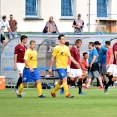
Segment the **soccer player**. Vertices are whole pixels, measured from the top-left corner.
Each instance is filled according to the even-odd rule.
[[[102,46],[101,48],[101,43],[98,42],[100,41],[95,41],[94,44],[96,48],[99,52],[99,57],[100,71],[101,75],[102,74],[104,82],[104,87],[106,85],[107,77],[106,76],[107,72],[106,67],[106,54],[108,50],[105,46]]]
[[[83,80],[82,76],[82,74],[83,76],[82,71],[80,67],[79,68],[72,62],[71,61],[70,70],[70,78],[74,79],[75,82],[77,79],[79,80],[77,84],[78,84],[79,91],[78,94],[86,94],[82,92],[82,78]],[[79,39],[77,39],[74,46],[72,47],[70,51],[71,55],[74,59],[76,61],[78,62],[76,63],[80,63],[80,52],[79,48],[81,47],[82,43],[83,42]]]
[[[83,57],[80,61],[80,65],[82,70],[83,75],[82,76],[84,85],[86,83],[86,79],[88,74],[88,53],[86,52],[83,53]]]
[[[116,54],[117,50],[116,52],[117,48],[117,46],[116,48],[114,44],[113,49],[112,51],[112,49],[110,45],[111,45],[110,41],[106,41],[105,44],[105,45],[108,49],[107,55],[106,58],[106,64],[108,76],[109,80],[105,87],[104,88],[104,93],[107,94],[108,94],[108,87],[112,84],[113,84],[114,81],[117,80],[117,66],[116,62],[117,58],[117,52]],[[113,61],[113,51],[114,53],[114,62]],[[113,62],[114,64],[113,66]]]
[[[99,73],[98,57],[98,53],[95,47],[94,48],[94,43],[93,42],[89,42],[89,45],[88,46],[90,50],[89,55],[89,63],[88,76],[89,79],[88,80],[87,86],[86,86],[83,88],[89,89],[90,84],[92,79],[94,78],[98,78],[100,85],[99,89],[102,89],[103,88],[102,81],[102,80]]]
[[[67,75],[68,59],[70,59],[78,68],[79,66],[79,65],[73,58],[70,54],[69,48],[65,45],[64,46],[65,42],[65,36],[61,34],[61,35],[58,36],[59,44],[59,45],[54,48],[51,59],[50,64],[49,72],[52,72],[52,66],[55,58],[56,56],[56,67],[58,74],[60,78],[60,79],[53,90],[52,90],[51,94],[55,99],[56,95],[55,92],[59,89],[62,84],[63,84],[63,86],[66,98],[72,98],[75,96],[71,96],[68,90],[67,79]]]
[[[25,67],[23,71],[22,84],[21,82],[20,86],[17,96],[18,98],[22,98],[21,93],[23,89],[26,82],[35,82],[35,80],[37,84],[38,96],[40,98],[45,98],[45,96],[43,96],[42,92],[42,88],[41,84],[40,77],[37,67],[37,51],[35,49],[36,45],[36,41],[35,40],[31,40],[30,43],[30,47],[25,53],[24,59],[25,63]]]
[[[27,43],[27,36],[23,35],[22,35],[20,39],[21,41],[21,43],[16,46],[14,52],[14,68],[15,72],[17,69],[19,72],[19,78],[16,85],[15,90],[17,94],[18,92],[18,88],[22,82],[22,80],[23,70],[25,65],[24,60],[24,56],[25,52],[27,49],[28,48],[24,45]]]

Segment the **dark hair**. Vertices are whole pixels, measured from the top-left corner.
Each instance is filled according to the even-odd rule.
[[[35,43],[37,42],[35,40],[31,40],[30,43],[30,44]]]
[[[3,20],[6,19],[6,15],[3,15],[2,18]]]
[[[111,42],[109,41],[107,41],[104,43],[110,46],[111,44]]]
[[[81,39],[77,39],[75,43],[75,44],[81,42],[82,44],[82,40]]]
[[[10,16],[13,16],[11,13]]]
[[[90,46],[91,44],[93,48],[94,47],[94,43],[93,42],[89,42]]]
[[[58,40],[62,39],[60,38],[62,37],[66,37],[62,34],[58,36]]]
[[[68,46],[69,46],[69,42],[65,42],[65,45]]]
[[[86,56],[84,55],[89,53],[86,52],[85,53],[84,51],[83,56]]]
[[[22,43],[22,39],[23,40],[28,37],[24,35],[22,35],[20,39]]]

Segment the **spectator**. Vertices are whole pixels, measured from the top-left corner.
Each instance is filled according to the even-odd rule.
[[[7,42],[5,41],[4,32],[6,26],[8,31],[9,32],[13,33],[12,32],[10,28],[9,23],[5,20],[7,19],[5,15],[1,17],[3,18],[1,19],[0,17],[0,40],[2,44],[2,48],[5,44]]]
[[[75,20],[74,21],[72,26],[74,29],[74,34],[82,34],[84,26],[84,22],[85,21],[81,20],[81,14],[78,14],[78,18]]]
[[[47,33],[59,33],[58,29],[55,22],[53,20],[53,16],[51,16],[50,15],[49,20],[46,24],[46,27]]]
[[[13,15],[11,13],[9,23],[11,31],[12,31],[12,35],[9,31],[9,34],[10,38],[16,37],[17,35],[17,27],[18,29],[17,25],[18,25],[17,21],[13,19]]]

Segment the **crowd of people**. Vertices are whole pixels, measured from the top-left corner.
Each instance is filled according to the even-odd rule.
[[[89,50],[89,54],[86,52],[83,53],[83,57],[81,60],[80,53],[80,49],[79,49],[82,45],[82,40],[78,38],[75,42],[74,46],[70,48],[69,46],[69,42],[66,42],[65,36],[61,34],[61,35],[58,36],[59,45],[58,45],[54,48],[50,62],[49,72],[51,73],[54,60],[56,60],[56,69],[58,73],[59,77],[59,80],[56,85],[53,89],[51,93],[52,97],[56,98],[56,90],[61,89],[63,94],[65,91],[65,97],[67,98],[71,98],[75,97],[73,96],[69,93],[68,85],[77,84],[78,88],[78,93],[79,95],[83,95],[85,94],[82,90],[83,83],[87,84],[83,87],[86,89],[90,89],[90,85],[94,78],[97,78],[99,81],[99,89],[104,89],[104,94],[108,94],[108,87],[112,84],[117,80],[117,43],[114,44],[112,49],[111,47],[111,43],[110,41],[106,41],[104,46],[101,46],[101,42],[100,44],[99,41],[91,42],[89,42],[88,46]],[[14,58],[14,70],[18,70],[20,75],[17,84],[16,88],[17,90],[17,97],[20,98],[22,97],[22,91],[24,86],[26,82],[34,82],[34,80],[37,84],[37,86],[39,98],[45,98],[45,97],[42,92],[42,88],[40,78],[41,78],[38,71],[37,66],[37,53],[35,49],[36,44],[36,40],[31,40],[30,42],[30,46],[29,50],[25,45],[27,41],[27,36],[23,35],[21,37],[21,43],[16,46],[14,54],[15,54]],[[88,82],[87,83],[86,82],[86,78]]]

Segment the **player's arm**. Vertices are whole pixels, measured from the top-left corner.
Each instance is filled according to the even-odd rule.
[[[113,52],[111,51],[109,52],[110,56],[108,67],[110,67],[110,64],[113,59]]]
[[[82,61],[80,61],[80,65],[83,70],[87,71],[89,69],[84,68],[86,67],[84,66]]]
[[[93,63],[94,63],[96,59],[96,55],[94,55],[92,60],[89,66],[91,68]]]
[[[116,59],[116,65],[117,63],[117,51],[114,51],[115,61]]]
[[[75,19],[72,26],[74,28],[79,28],[76,24]]]
[[[16,64],[17,62],[17,54],[14,54],[14,69],[16,72],[17,68]]]
[[[52,67],[54,62],[55,56],[52,56],[50,62],[49,72],[52,72]]]

